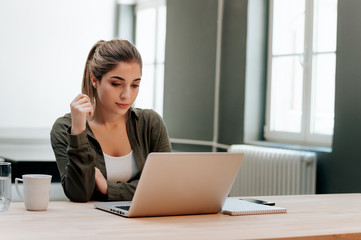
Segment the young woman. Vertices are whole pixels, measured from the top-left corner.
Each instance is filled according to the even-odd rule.
[[[172,151],[166,128],[162,119],[158,114],[151,110],[134,109],[132,106],[138,94],[142,73],[142,59],[134,45],[125,40],[112,40],[110,41],[100,41],[95,44],[89,53],[85,67],[82,85],[82,93],[75,97],[70,106],[71,112],[56,120],[51,131],[51,143],[56,159],[61,178],[61,182],[66,195],[71,201],[84,202],[91,200],[131,200],[134,193],[148,154],[152,152],[159,152]]]

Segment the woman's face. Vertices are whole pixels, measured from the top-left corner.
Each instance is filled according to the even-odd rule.
[[[120,62],[114,69],[103,75],[101,81],[96,81],[97,85],[97,93],[96,106],[101,108],[107,112],[112,113],[118,115],[125,115],[134,102],[137,96],[139,91],[139,87],[141,80],[141,68],[139,64],[135,62]]]

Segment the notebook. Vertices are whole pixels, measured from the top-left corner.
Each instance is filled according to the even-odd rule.
[[[288,212],[286,208],[279,207],[260,204],[238,199],[239,198],[227,198],[221,212],[224,214],[233,215],[231,216],[248,215],[269,214],[284,213]]]
[[[167,216],[172,215],[202,214],[219,213],[230,191],[231,187],[240,167],[243,157],[242,153],[215,152],[209,153],[180,153],[173,152],[169,153],[152,153],[148,155],[144,168],[132,201],[130,202],[98,202],[93,204],[96,208],[127,217]]]

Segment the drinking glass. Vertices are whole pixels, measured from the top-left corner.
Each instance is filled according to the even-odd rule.
[[[7,162],[0,162],[0,212],[5,212],[3,211],[9,210],[8,209],[10,205],[12,189],[11,182],[11,163]]]

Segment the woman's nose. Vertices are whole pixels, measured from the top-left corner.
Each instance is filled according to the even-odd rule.
[[[126,99],[130,97],[130,91],[129,87],[124,87],[126,88],[123,88],[120,94],[120,98],[122,99]]]

